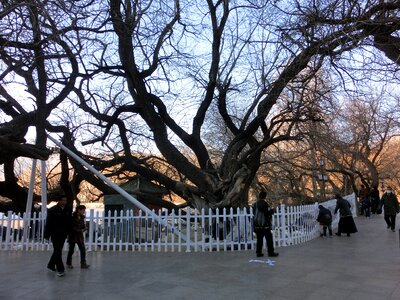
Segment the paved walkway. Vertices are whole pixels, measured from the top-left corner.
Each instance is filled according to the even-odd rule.
[[[249,262],[256,257],[252,251],[200,253],[170,253],[94,252],[88,253],[88,262],[92,266],[87,270],[75,269],[68,271],[66,276],[59,278],[45,268],[51,252],[30,252],[0,251],[0,299],[113,299],[268,299],[273,300],[308,299],[361,300],[400,299],[400,263],[399,232],[387,231],[382,215],[378,216],[373,215],[370,219],[359,217],[355,219],[359,232],[349,237],[319,238],[301,245],[278,248],[280,256],[276,258],[274,266],[258,262]],[[78,266],[78,253],[74,254],[74,263]]]

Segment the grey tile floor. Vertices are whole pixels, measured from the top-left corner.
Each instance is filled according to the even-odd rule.
[[[279,257],[274,258],[275,266],[249,261],[256,258],[253,251],[230,252],[184,253],[107,252],[89,252],[87,259],[91,266],[88,270],[75,269],[67,271],[67,276],[59,278],[45,268],[51,252],[0,251],[0,299],[186,299],[266,299],[277,300],[308,299],[361,300],[400,299],[400,261],[399,232],[387,231],[382,215],[369,218],[359,217],[355,219],[359,232],[349,237],[318,238],[312,241],[296,246],[278,248]],[[74,256],[74,264],[78,266],[78,252]]]

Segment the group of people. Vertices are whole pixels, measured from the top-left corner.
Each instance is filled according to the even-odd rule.
[[[399,204],[396,196],[389,185],[380,199],[377,187],[373,187],[371,191],[367,190],[362,184],[359,195],[361,205],[364,205],[362,211],[369,218],[371,209],[372,213],[381,213],[383,207],[384,217],[388,229],[395,231],[396,216],[399,212]],[[256,254],[258,258],[264,256],[262,251],[264,238],[266,239],[268,255],[270,257],[274,257],[279,255],[274,250],[273,236],[271,230],[271,221],[274,210],[269,208],[266,198],[266,192],[261,190],[257,201],[253,204],[254,218],[254,230],[257,239],[256,244]],[[340,217],[338,225],[338,230],[335,234],[338,236],[345,234],[348,236],[358,231],[352,215],[351,204],[338,194],[334,196],[337,200],[334,214],[340,212]],[[333,236],[332,225],[332,214],[330,210],[322,205],[319,205],[319,212],[317,220],[322,227],[322,231],[321,236]]]
[[[382,213],[380,202],[379,191],[377,186],[373,186],[372,189],[370,189],[364,185],[362,184],[358,194],[358,196],[360,207],[360,213],[361,215],[365,215],[365,217],[370,217],[371,213],[374,214],[378,214]]]
[[[372,213],[381,214],[383,209],[385,221],[388,229],[395,232],[396,216],[399,212],[399,205],[397,197],[389,185],[380,199],[379,192],[375,186],[370,192],[363,184],[361,187],[359,194],[360,214],[365,214],[366,217],[370,217],[370,207]],[[342,233],[346,233],[349,237],[351,233],[358,232],[354,222],[350,208],[350,203],[337,195],[337,204],[335,209],[335,213],[340,209],[340,219],[336,235],[340,236]],[[323,228],[322,236],[326,236],[326,231],[328,228],[330,236],[332,236],[332,230],[331,226],[332,220],[332,215],[329,209],[328,209],[319,204],[320,211],[317,220]]]
[[[271,221],[274,210],[269,208],[269,206],[266,200],[266,191],[260,191],[258,199],[253,205],[254,217],[254,231],[256,235],[256,254],[258,258],[264,256],[263,252],[262,252],[264,237],[266,241],[268,254],[269,257],[275,257],[279,255],[274,250],[273,236],[271,230]],[[352,216],[350,203],[339,195],[336,195],[337,203],[334,213],[340,212],[340,218],[336,235],[340,237],[342,233],[349,235],[358,231]],[[319,204],[319,212],[317,220],[322,225],[323,229],[322,236],[327,236],[327,231],[329,232],[329,236],[333,236],[332,227],[332,214],[330,210]]]
[[[53,252],[47,266],[49,270],[56,273],[60,277],[65,275],[65,267],[62,258],[62,250],[68,237],[69,249],[67,256],[67,267],[71,269],[73,268],[72,261],[75,245],[78,245],[80,252],[81,269],[86,269],[90,267],[86,262],[86,254],[84,241],[85,221],[85,213],[86,207],[83,205],[77,205],[73,213],[67,206],[67,198],[64,196],[60,196],[56,205],[52,207],[48,210],[46,224],[44,234],[44,239],[51,239],[53,246]]]
[[[371,190],[362,184],[358,195],[360,206],[360,214],[370,218],[370,212],[378,214],[382,213],[382,208],[383,206],[384,218],[388,229],[391,229],[394,233],[395,227],[396,216],[399,212],[399,204],[396,196],[389,185],[386,190],[380,199],[379,195],[378,187],[374,186]]]
[[[348,236],[358,231],[353,218],[351,210],[351,205],[348,201],[337,194],[335,196],[337,200],[335,209],[333,214],[336,214],[339,210],[340,216],[338,226],[338,230],[335,234],[340,237],[342,233]],[[333,236],[332,227],[332,214],[330,210],[326,208],[322,205],[319,205],[319,213],[317,219],[323,229],[321,236],[327,236],[327,230],[329,230],[329,236]]]

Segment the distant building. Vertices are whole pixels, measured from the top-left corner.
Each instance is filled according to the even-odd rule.
[[[136,176],[131,180],[119,186],[131,195],[140,202],[151,210],[157,211],[162,208],[158,202],[163,199],[161,198],[169,193],[165,188],[155,184],[147,180],[140,176]],[[104,202],[105,214],[107,215],[109,211],[117,211],[117,212],[129,210],[134,210],[135,214],[139,213],[138,212],[138,208],[130,201],[123,196],[118,193],[114,194],[104,195]]]

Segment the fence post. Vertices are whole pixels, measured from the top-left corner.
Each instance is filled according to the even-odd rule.
[[[234,229],[235,229],[234,220],[234,214],[233,209],[234,208],[230,207],[229,216],[230,224],[230,228],[231,236],[230,243],[231,251],[234,251],[235,234]]]
[[[10,240],[11,231],[12,223],[11,225],[12,215],[12,211],[8,211],[7,220],[6,235],[5,246],[5,250],[9,250],[9,246]],[[10,248],[11,250],[11,245]]]
[[[317,217],[318,217],[319,209],[319,204],[320,203],[316,202],[314,204],[314,213],[315,211],[314,218],[315,222],[313,235],[312,239],[313,238],[319,237],[319,232],[320,226],[319,222],[316,221]]]
[[[175,210],[172,210],[171,215],[171,221],[172,225],[171,232],[171,252],[174,252],[175,250],[175,224],[176,226],[175,221]]]
[[[178,252],[181,252],[182,250],[182,219],[182,211],[180,208],[178,211]]]
[[[204,252],[205,252],[205,245],[206,247],[205,240],[206,233],[205,224],[205,210],[203,207],[201,210],[201,251]]]
[[[227,231],[227,218],[226,209],[224,206],[223,211],[223,223],[222,221],[223,227],[223,249],[226,253],[227,249],[227,241],[226,239],[228,235]]]
[[[213,248],[212,249],[213,244],[212,229],[212,210],[210,207],[208,210],[208,229],[209,245],[209,252],[212,252]]]
[[[191,247],[190,234],[191,225],[190,214],[190,209],[188,208],[186,215],[186,252],[191,252],[190,245]]]
[[[194,215],[194,252],[198,252],[198,221],[198,211],[196,208]]]
[[[282,204],[280,206],[280,224],[281,232],[282,246],[286,246],[287,245],[286,240],[286,211],[285,206],[286,205]]]
[[[93,223],[94,225],[94,210],[92,209],[90,209],[89,218],[89,232],[88,251],[92,251],[93,238],[94,232]]]
[[[219,228],[220,226],[219,221],[220,216],[219,213],[219,208],[216,208],[215,221],[215,229],[214,227],[215,233],[216,247],[216,251],[218,252],[220,251],[219,247],[220,247],[219,243],[220,235]]]
[[[165,248],[165,252],[168,252],[169,236],[168,238],[169,233],[169,229],[171,229],[170,233],[171,232],[172,234],[173,223],[171,223],[171,226],[165,226],[164,235],[165,240],[164,241]],[[168,219],[168,210],[165,210],[164,217],[167,221]],[[160,224],[159,226],[161,226]]]

